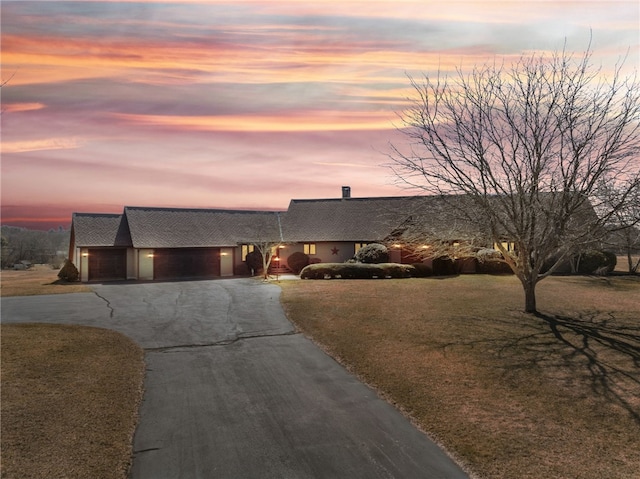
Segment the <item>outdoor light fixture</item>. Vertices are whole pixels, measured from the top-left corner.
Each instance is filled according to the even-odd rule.
[[[273,258],[276,263],[276,281],[280,282],[279,281],[279,267],[280,257],[276,256],[277,257]]]
[[[88,253],[84,252],[86,253],[82,253],[82,257],[88,257]]]
[[[154,256],[154,254],[152,253],[150,253],[148,254],[147,255],[148,258],[153,258]]]

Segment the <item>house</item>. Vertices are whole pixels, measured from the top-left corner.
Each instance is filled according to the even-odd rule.
[[[249,274],[244,258],[260,243],[281,245],[276,252],[281,266],[286,269],[286,257],[298,251],[308,254],[312,262],[343,262],[349,260],[364,245],[374,242],[386,242],[391,245],[390,260],[394,262],[413,262],[412,253],[400,244],[393,244],[394,238],[406,240],[409,231],[418,223],[422,232],[425,227],[440,238],[456,239],[450,229],[451,221],[443,221],[446,205],[438,197],[391,197],[351,198],[349,187],[343,187],[342,197],[325,199],[292,199],[286,211],[247,211],[241,210],[125,207],[122,214],[73,213],[69,257],[79,269],[82,281],[135,280],[157,280],[181,278],[219,277]]]
[[[81,281],[98,281],[133,279],[142,280],[230,276],[249,273],[243,261],[253,243],[268,237],[276,240],[281,237],[280,230],[281,212],[208,209],[125,207],[121,215],[111,214],[73,213],[69,257],[79,269]]]

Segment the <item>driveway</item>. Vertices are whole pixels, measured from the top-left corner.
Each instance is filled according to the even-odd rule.
[[[431,441],[400,414],[293,328],[279,304],[280,288],[249,279],[92,285],[95,293],[2,298],[2,322],[45,322],[90,325],[118,330],[138,342],[146,350],[145,392],[134,442],[133,479],[192,478],[465,478],[469,477]]]

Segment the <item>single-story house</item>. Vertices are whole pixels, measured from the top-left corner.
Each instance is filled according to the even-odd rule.
[[[121,214],[73,213],[69,257],[78,268],[82,281],[135,280],[157,280],[183,278],[218,277],[250,274],[244,259],[259,244],[280,244],[277,253],[279,267],[287,268],[286,259],[296,251],[306,253],[313,262],[343,262],[349,260],[364,245],[374,242],[385,242],[390,245],[390,260],[394,262],[415,262],[415,257],[400,244],[394,245],[394,238],[402,238],[417,223],[422,231],[428,229],[435,237],[455,239],[446,203],[437,197],[385,197],[351,198],[349,187],[343,187],[342,197],[323,199],[293,199],[286,211],[247,211],[243,210],[133,207],[126,206]],[[454,230],[462,231],[458,224]]]
[[[122,214],[73,213],[69,257],[78,268],[82,281],[99,281],[133,279],[144,280],[154,280],[180,278],[232,276],[249,272],[243,261],[251,245],[265,237],[276,238],[280,237],[281,212],[230,210],[135,207],[125,207]]]

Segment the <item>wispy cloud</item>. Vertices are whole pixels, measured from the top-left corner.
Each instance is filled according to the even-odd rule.
[[[12,113],[30,111],[39,110],[45,108],[44,104],[37,102],[33,102],[31,103],[3,103],[2,107],[2,111],[6,113]]]
[[[63,150],[79,148],[80,142],[74,138],[47,138],[45,139],[28,140],[18,141],[3,141],[1,145],[1,150],[3,154],[16,153],[22,153],[38,151],[53,150]]]
[[[303,132],[326,131],[365,130],[381,130],[393,128],[389,113],[385,112],[309,111],[303,112],[286,112],[270,115],[251,115],[193,116],[114,114],[117,119],[142,125],[166,127],[178,129],[190,129],[202,131],[272,132]]]
[[[583,50],[593,32],[594,61],[606,68],[628,52],[629,69],[637,68],[639,12],[635,1],[547,1],[323,0],[308,2],[269,0],[136,0],[128,2],[96,1],[15,1],[2,3],[2,68],[12,79],[2,90],[3,204],[43,205],[51,202],[50,185],[72,180],[73,189],[58,192],[55,200],[85,210],[119,202],[150,205],[246,207],[261,206],[284,208],[291,197],[316,197],[339,192],[334,185],[351,184],[356,195],[398,194],[396,187],[390,184],[384,148],[398,134],[393,125],[412,91],[406,74],[419,78],[422,73],[447,72],[488,61],[508,61],[527,51],[546,52],[567,44],[568,50]]]

